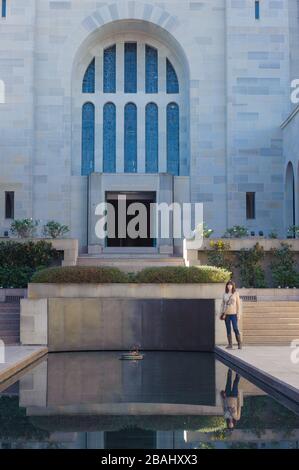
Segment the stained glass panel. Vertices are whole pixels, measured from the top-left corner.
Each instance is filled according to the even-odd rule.
[[[94,139],[95,131],[95,106],[91,103],[84,103],[82,110],[82,164],[81,175],[88,175],[94,171],[94,145],[95,137]]]
[[[83,93],[94,93],[95,91],[95,59],[93,59],[89,65],[84,75],[82,88]]]
[[[146,107],[146,117],[145,121],[146,123],[146,133],[145,137],[146,141],[146,173],[154,173],[158,172],[158,106],[154,103],[149,103]]]
[[[112,46],[104,50],[104,63],[103,84],[103,89],[104,93],[116,93],[116,45]]]
[[[103,110],[103,171],[107,173],[114,173],[116,170],[116,106],[112,103],[106,103]]]
[[[180,154],[179,137],[179,106],[175,103],[169,103],[167,107],[167,172],[173,175],[179,175],[179,158]]]
[[[124,172],[137,172],[137,109],[134,103],[129,103],[125,106],[124,125]]]

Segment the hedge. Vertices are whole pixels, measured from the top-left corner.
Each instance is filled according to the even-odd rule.
[[[62,253],[53,248],[51,243],[41,240],[36,242],[30,241],[24,242],[24,243],[12,240],[0,242],[0,288],[26,288],[31,279],[33,274],[40,269],[43,269],[55,264],[61,263]]]
[[[175,283],[179,284],[184,283],[222,283],[227,282],[230,278],[230,273],[224,269],[212,266],[208,266],[200,265],[202,266],[184,267],[171,267],[171,266],[155,268],[146,268],[136,274],[136,282],[141,283]]]
[[[117,268],[107,267],[95,267],[73,266],[71,267],[64,267],[50,268],[39,271],[34,274],[31,281],[33,283],[175,283],[179,284],[186,283],[223,283],[230,279],[230,273],[224,269],[210,266],[186,267],[168,267],[146,268],[136,274],[126,273]]]
[[[37,272],[33,275],[31,282],[34,283],[125,283],[129,281],[129,275],[116,268],[110,267],[99,267],[77,266],[72,266],[68,267],[57,267],[44,269]]]

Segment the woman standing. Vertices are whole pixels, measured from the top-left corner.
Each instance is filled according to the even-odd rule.
[[[232,325],[235,334],[239,349],[243,348],[242,347],[241,337],[238,325],[238,321],[240,318],[240,299],[239,294],[236,290],[236,287],[234,282],[230,280],[226,283],[225,292],[223,295],[221,311],[221,319],[225,320],[225,323],[227,332],[228,344],[227,349],[232,349],[232,336],[231,327]]]

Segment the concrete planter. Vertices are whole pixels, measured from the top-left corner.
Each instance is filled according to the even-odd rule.
[[[223,323],[218,320],[220,304],[225,284],[29,284],[28,299],[21,300],[21,344],[47,344],[50,351],[93,350],[128,350],[135,344],[140,344],[143,350],[170,350],[213,351],[215,343],[222,345],[225,341],[225,329]]]

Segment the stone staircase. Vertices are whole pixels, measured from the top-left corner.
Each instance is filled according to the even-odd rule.
[[[3,340],[6,345],[11,344],[18,344],[20,341],[20,301],[10,301],[8,302],[0,302],[0,339]]]
[[[299,301],[267,301],[249,302],[243,301],[243,335],[244,343],[248,345],[289,345],[295,339],[299,339]]]
[[[145,268],[150,267],[175,266],[185,266],[183,257],[159,255],[157,254],[119,254],[83,255],[78,256],[77,263],[78,266],[102,266],[117,267],[123,271],[132,272],[137,272]]]

